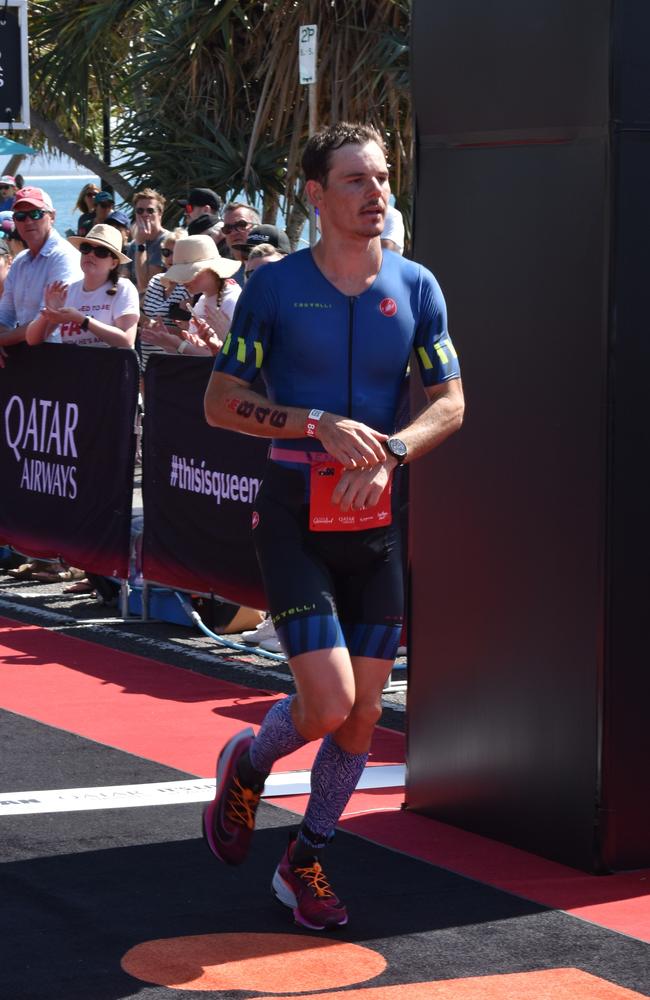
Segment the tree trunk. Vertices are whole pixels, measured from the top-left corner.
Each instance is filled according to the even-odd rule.
[[[268,191],[264,194],[263,205],[262,222],[265,224],[276,225],[279,203],[278,195],[273,191]]]
[[[129,200],[134,193],[135,188],[116,170],[106,166],[102,159],[93,153],[85,149],[79,144],[67,138],[55,123],[43,117],[32,107],[30,112],[31,116],[31,125],[45,136],[49,143],[80,164],[107,181],[124,200]]]
[[[292,250],[298,249],[298,243],[305,223],[308,217],[306,212],[298,203],[294,203],[291,209],[287,220],[286,231],[291,244]]]
[[[14,154],[9,160],[2,171],[2,175],[6,175],[15,176],[21,164],[26,157],[26,154]]]

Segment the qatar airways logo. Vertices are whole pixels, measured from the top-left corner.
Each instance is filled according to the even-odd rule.
[[[393,298],[387,297],[382,300],[379,305],[380,312],[386,317],[392,317],[396,315],[397,311],[397,303]]]
[[[78,491],[76,479],[77,467],[75,461],[78,457],[76,434],[79,421],[79,409],[76,403],[30,397],[24,399],[19,395],[12,395],[4,407],[4,439],[20,468],[20,488],[33,492],[47,493],[74,500]]]

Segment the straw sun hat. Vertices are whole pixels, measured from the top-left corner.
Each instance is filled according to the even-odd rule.
[[[68,241],[77,248],[84,243],[88,243],[99,246],[105,247],[115,254],[121,263],[130,263],[130,258],[122,252],[122,237],[120,233],[114,226],[103,224],[99,224],[92,227],[86,236],[72,236],[68,238]]]
[[[225,258],[220,255],[212,238],[204,235],[183,237],[175,242],[174,249],[174,264],[164,273],[160,274],[160,281],[165,284],[187,284],[202,271],[208,269],[212,271],[220,278],[230,278],[241,268],[241,262]]]

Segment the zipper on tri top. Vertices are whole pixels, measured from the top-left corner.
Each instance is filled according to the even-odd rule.
[[[348,300],[348,411],[347,416],[352,418],[352,406],[353,402],[352,395],[352,374],[353,352],[354,307],[356,301],[355,297],[349,297]]]

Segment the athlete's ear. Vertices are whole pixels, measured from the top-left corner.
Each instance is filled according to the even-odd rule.
[[[322,186],[317,180],[308,180],[305,185],[305,191],[310,202],[313,206],[318,206],[322,198]]]

